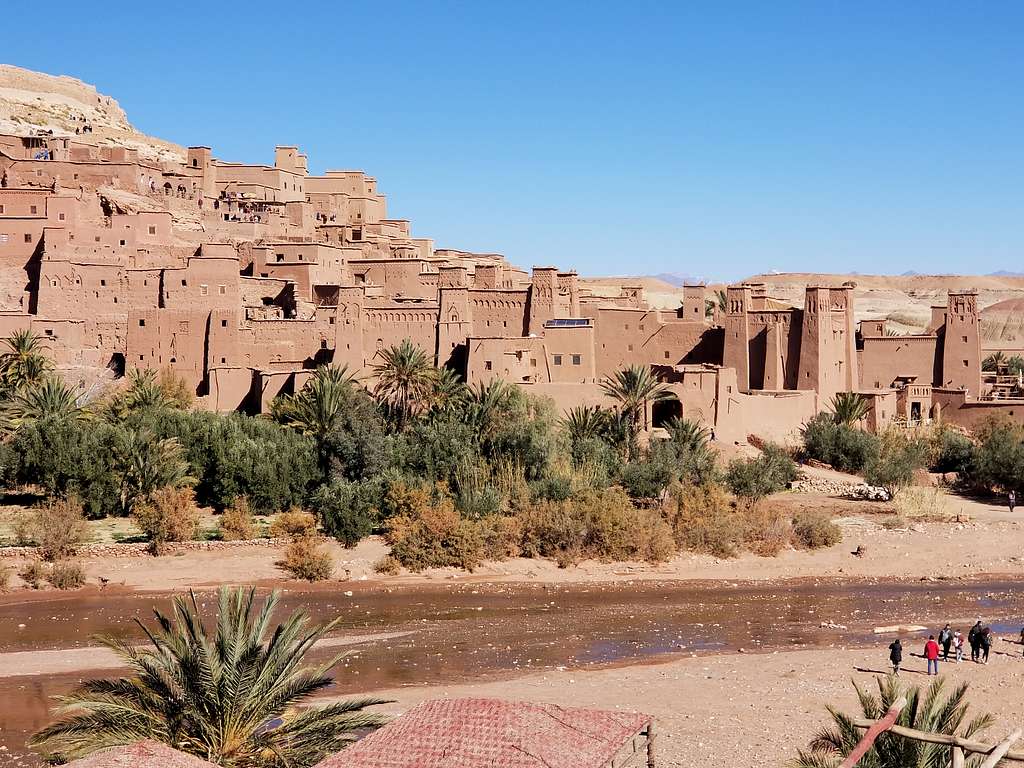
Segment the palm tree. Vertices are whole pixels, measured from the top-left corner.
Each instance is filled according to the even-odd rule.
[[[470,390],[466,419],[481,442],[485,442],[493,437],[497,432],[503,416],[508,413],[518,391],[503,380],[495,378],[485,383],[478,383],[476,387]]]
[[[430,400],[430,411],[446,413],[454,411],[467,403],[470,395],[469,390],[461,377],[457,372],[447,367],[437,369]]]
[[[322,626],[311,626],[304,612],[296,612],[271,631],[271,621],[279,600],[279,592],[271,593],[261,607],[255,604],[255,589],[220,589],[216,625],[209,629],[202,619],[195,594],[175,597],[172,617],[155,610],[156,626],[151,628],[137,620],[152,647],[138,648],[133,640],[105,638],[100,641],[115,652],[134,673],[129,678],[89,680],[60,700],[56,721],[32,736],[31,745],[63,759],[76,758],[103,748],[152,739],[219,765],[235,768],[307,768],[352,742],[360,731],[377,728],[385,721],[381,715],[361,711],[385,701],[367,697],[316,707],[297,707],[334,683],[329,674],[344,653],[314,668],[300,666],[315,643],[338,625],[339,619]]]
[[[998,372],[1005,362],[1005,357],[1002,351],[998,351],[984,358],[982,365],[982,370],[988,372]]]
[[[701,426],[698,422],[680,417],[674,417],[667,422],[665,427],[673,443],[690,450],[698,450],[706,448],[711,437],[711,432],[708,428]]]
[[[45,348],[44,339],[30,329],[16,331],[2,340],[9,350],[0,355],[0,383],[7,391],[13,391],[27,385],[38,384],[53,370],[53,363],[44,353]]]
[[[276,420],[301,432],[313,436],[320,442],[334,431],[339,419],[350,401],[352,389],[358,379],[349,372],[347,366],[326,365],[319,367],[300,392],[294,395],[276,398],[272,405],[272,414]]]
[[[723,289],[717,289],[714,293],[714,300],[705,299],[705,317],[709,318],[714,316],[716,309],[720,314],[724,315],[727,309],[727,292]]]
[[[1006,359],[1005,366],[1007,373],[1013,375],[1020,375],[1024,370],[1024,359],[1020,356],[1015,355]]]
[[[871,409],[870,400],[862,394],[851,392],[841,392],[834,395],[831,401],[831,406],[835,423],[849,427],[855,425],[867,416]]]
[[[437,373],[426,353],[406,338],[399,344],[380,351],[382,362],[373,366],[378,379],[374,392],[375,396],[396,415],[399,430],[403,429],[410,419],[416,416],[428,405],[437,377]]]
[[[971,738],[991,726],[994,721],[991,715],[984,714],[967,721],[968,706],[964,701],[969,684],[960,682],[949,696],[944,696],[944,680],[938,677],[923,693],[918,686],[904,688],[897,677],[891,676],[876,678],[879,696],[855,686],[862,711],[859,716],[871,720],[879,720],[900,696],[906,696],[907,703],[896,721],[897,725],[922,731]],[[912,741],[890,733],[882,733],[871,749],[858,763],[858,768],[946,768],[949,764],[949,746]],[[832,726],[821,729],[811,742],[808,751],[800,750],[791,768],[834,768],[858,743],[863,733],[852,724],[858,717],[844,714],[829,705],[828,710],[833,722]],[[980,765],[983,756],[966,760],[967,767]]]
[[[600,438],[606,434],[609,428],[609,413],[599,406],[576,406],[569,410],[562,422],[571,442],[575,444],[588,439]]]
[[[76,394],[64,382],[59,376],[48,376],[38,383],[24,384],[16,390],[0,411],[0,421],[7,432],[15,432],[26,424],[49,418],[77,420],[86,418],[87,414],[79,404]]]
[[[189,476],[189,466],[181,446],[176,438],[159,439],[146,429],[131,429],[118,434],[114,447],[115,466],[119,477],[121,512],[126,515],[130,514],[137,505],[148,500],[155,491],[168,487],[180,487],[194,484],[195,479]]]
[[[667,386],[659,382],[648,366],[636,365],[618,371],[613,375],[604,379],[601,383],[601,387],[605,394],[617,402],[619,410],[625,419],[628,430],[629,443],[628,447],[631,454],[635,451],[635,442],[640,429],[647,429],[647,403],[664,400],[671,396]]]

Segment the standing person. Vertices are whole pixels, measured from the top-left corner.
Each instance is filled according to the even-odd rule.
[[[943,660],[948,662],[949,653],[953,638],[953,634],[949,623],[946,624],[939,634],[938,641],[942,648],[943,652]]]
[[[989,627],[986,627],[980,632],[979,641],[983,658],[982,664],[987,664],[989,657],[993,635]]]
[[[971,628],[968,635],[968,640],[971,650],[971,660],[977,663],[979,656],[980,638],[979,636],[982,628],[980,618]]]
[[[889,646],[890,653],[889,657],[892,665],[894,675],[898,676],[902,658],[902,645],[898,637]]]
[[[1011,490],[1008,495],[1008,502],[1009,510],[1011,513],[1015,511],[1014,510],[1016,502],[1016,498],[1015,491]]]
[[[924,655],[927,660],[927,675],[938,675],[938,668],[939,646],[935,639],[935,635],[930,635],[924,649]]]
[[[963,652],[964,638],[962,633],[958,630],[954,632],[953,644],[955,651],[955,657],[956,663],[960,663],[963,658]],[[1022,630],[1022,634],[1024,634],[1024,630]]]

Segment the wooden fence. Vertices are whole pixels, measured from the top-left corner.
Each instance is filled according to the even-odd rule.
[[[857,745],[840,765],[839,768],[854,768],[880,735],[887,732],[910,740],[950,746],[950,768],[963,768],[967,754],[985,755],[986,758],[979,768],[994,768],[1002,761],[1024,763],[1024,751],[1011,751],[1011,748],[1024,736],[1024,730],[1017,729],[1001,742],[994,744],[988,744],[950,735],[927,732],[896,725],[895,721],[906,704],[906,699],[902,696],[890,707],[880,720],[856,720],[853,725],[859,729],[865,729],[865,734]]]

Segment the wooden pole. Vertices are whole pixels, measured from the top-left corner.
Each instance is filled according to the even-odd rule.
[[[955,746],[951,748],[951,768],[965,768],[965,756],[962,748]]]
[[[647,768],[655,768],[655,747],[654,743],[655,735],[655,728],[654,721],[653,720],[648,724],[647,735]]]
[[[923,742],[957,747],[966,753],[974,753],[988,755],[996,748],[994,745],[970,740],[957,736],[921,731],[893,724],[888,730],[892,734]],[[1024,751],[1019,750],[1013,751],[1008,751],[1001,757],[1005,760],[1020,762],[1024,762]],[[877,722],[870,720],[856,720],[853,724],[857,729],[868,729]]]
[[[1018,729],[1012,733],[991,752],[979,768],[995,768],[1000,761],[1014,744],[1024,735],[1024,730]]]
[[[860,741],[840,765],[839,768],[853,768],[872,746],[879,735],[892,728],[900,713],[907,703],[906,697],[900,696],[889,708],[884,717],[872,723]]]

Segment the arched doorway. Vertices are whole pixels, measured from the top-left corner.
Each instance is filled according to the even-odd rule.
[[[652,428],[659,428],[665,427],[668,422],[675,418],[682,418],[682,405],[678,398],[671,396],[669,398],[655,402],[652,406]]]

